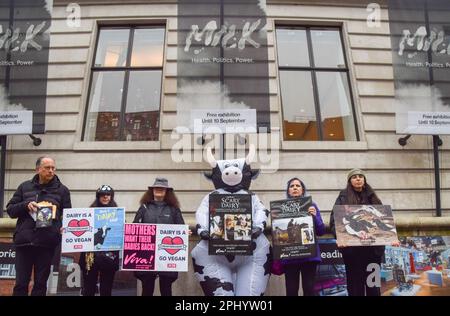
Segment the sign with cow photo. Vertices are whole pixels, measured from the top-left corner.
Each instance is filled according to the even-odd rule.
[[[210,229],[209,252],[210,255],[252,255],[253,251],[251,245],[252,213],[252,208],[251,195],[247,194],[210,194],[209,199],[209,225]]]
[[[274,259],[306,258],[313,257],[317,254],[313,218],[308,213],[308,209],[312,203],[311,197],[303,197],[305,198],[288,199],[275,201],[271,201],[270,206],[271,210],[272,230],[272,235],[274,255]]]
[[[188,271],[188,242],[189,230],[187,225],[153,224],[140,224],[125,224],[123,249],[122,270],[131,271]]]
[[[392,212],[391,207],[386,205],[335,205],[333,209],[338,247],[361,246],[369,246],[390,245],[394,242],[398,241],[397,233]]]
[[[64,209],[63,218],[62,253],[83,252],[122,250],[125,216],[125,209],[113,207],[111,208],[80,208]]]

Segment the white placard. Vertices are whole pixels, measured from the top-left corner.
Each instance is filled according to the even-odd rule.
[[[33,120],[33,111],[5,111],[0,113],[0,135],[25,134],[32,134]]]
[[[256,120],[256,109],[225,109],[221,110],[213,109],[191,109],[190,131],[194,133],[213,134],[220,133],[225,134],[248,133],[256,133],[257,129]]]
[[[188,248],[189,242],[188,225],[181,225],[157,224],[156,243],[156,271],[188,271]]]
[[[450,134],[450,112],[436,112],[414,111],[408,111],[407,118],[408,125],[404,132],[410,134],[418,134],[437,135]]]

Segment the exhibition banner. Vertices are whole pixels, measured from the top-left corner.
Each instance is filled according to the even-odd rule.
[[[313,218],[308,212],[308,208],[312,205],[312,198],[310,196],[301,198],[272,201],[270,203],[272,226],[272,235],[274,259],[307,258],[316,256],[317,252]]]
[[[385,296],[450,296],[450,236],[415,236],[411,237],[400,237],[400,247],[393,247],[387,246],[385,252],[384,261],[381,266],[381,293]]]
[[[336,239],[319,239],[318,241],[320,252],[321,261],[317,268],[314,287],[314,290],[317,296],[348,296],[347,289],[346,271],[341,252],[339,250],[336,244]]]
[[[450,42],[450,2],[443,0],[389,0],[388,4],[394,77],[395,91],[395,101],[393,105],[396,112],[396,132],[402,134],[450,134]]]
[[[231,123],[225,127],[213,121],[205,126],[202,122],[200,110],[238,112],[253,109],[256,113],[256,125],[252,125],[252,132],[270,133],[269,66],[266,9],[266,0],[246,0],[242,1],[228,0],[180,0],[177,4],[178,13],[177,26],[177,91],[176,95],[177,115],[177,132],[182,133],[221,133],[223,128],[227,134],[250,132],[236,129]],[[214,131],[211,127],[218,127]]]
[[[0,0],[0,112],[12,113],[23,112],[17,119],[9,120],[7,126],[2,119],[0,126],[0,135],[15,134],[41,134],[45,132],[45,119],[47,91],[50,33],[52,6],[53,1],[43,0]],[[31,116],[26,112],[31,111]]]

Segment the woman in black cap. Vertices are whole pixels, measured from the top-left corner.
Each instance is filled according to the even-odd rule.
[[[366,271],[369,264],[374,263],[380,266],[385,249],[385,246],[367,246],[347,247],[337,244],[343,257],[346,270],[347,284],[347,289],[349,296],[381,296],[380,287],[375,284],[368,284],[367,279],[373,272],[373,270]],[[372,188],[367,182],[364,172],[360,169],[352,169],[347,176],[347,185],[346,189],[342,190],[336,200],[335,205],[382,205],[381,201]],[[333,212],[331,212],[330,219],[330,229],[336,239],[336,232]]]
[[[115,274],[119,267],[119,251],[100,251],[96,252],[81,253],[79,262],[83,275],[83,285],[81,294],[84,296],[94,296],[97,289],[97,280],[100,279],[100,296],[111,296],[112,287]],[[114,189],[108,185],[102,185],[96,192],[96,199],[89,207],[117,207],[117,204],[114,199]]]
[[[140,201],[141,205],[137,212],[133,222],[138,223],[167,224],[184,224],[184,220],[180,209],[178,200],[172,188],[168,184],[168,180],[164,178],[156,178],[154,184],[147,189]],[[140,272],[135,272],[135,276],[142,281],[142,296],[153,296],[155,281],[159,275],[160,292],[162,296],[172,296],[172,283],[179,277],[177,272]]]

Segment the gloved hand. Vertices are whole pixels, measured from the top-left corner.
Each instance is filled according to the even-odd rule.
[[[258,236],[262,233],[262,229],[258,227],[256,227],[252,229],[251,235],[252,239],[254,239],[258,238]]]
[[[207,230],[203,230],[200,234],[200,238],[203,240],[208,240],[210,239],[210,235],[208,231]]]

